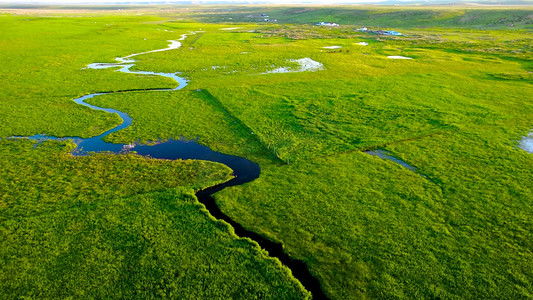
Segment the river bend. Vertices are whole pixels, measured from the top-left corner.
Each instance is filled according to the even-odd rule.
[[[121,124],[97,136],[91,138],[69,137],[60,138],[46,135],[37,135],[26,137],[17,137],[40,141],[49,140],[72,140],[78,146],[73,150],[72,155],[86,155],[96,152],[126,153],[133,150],[139,155],[159,159],[196,159],[221,163],[231,168],[235,177],[229,181],[197,192],[196,196],[215,218],[225,221],[234,227],[236,234],[240,237],[246,237],[256,242],[272,256],[277,258],[292,271],[294,277],[298,279],[307,290],[312,293],[313,299],[327,299],[320,287],[318,280],[312,276],[303,262],[293,259],[283,251],[283,246],[246,229],[223,213],[217,205],[212,195],[226,187],[240,185],[251,181],[259,177],[260,173],[259,165],[247,159],[214,151],[207,147],[199,144],[192,140],[170,140],[152,145],[146,145],[133,143],[127,144],[117,144],[105,142],[103,139],[110,134],[128,127],[132,125],[132,118],[126,113],[110,108],[103,108],[89,104],[85,100],[105,94],[124,93],[129,91],[122,91],[118,92],[105,92],[89,94],[72,100],[79,104],[97,110],[118,114],[122,120]],[[181,77],[176,73],[165,73],[145,71],[132,71],[131,69],[135,64],[133,57],[144,54],[172,50],[181,47],[181,42],[190,34],[183,34],[179,40],[169,40],[170,44],[167,48],[133,54],[123,57],[116,58],[117,63],[93,63],[88,65],[87,69],[108,69],[113,68],[119,72],[143,75],[161,76],[173,79],[178,84],[175,88],[163,89],[151,89],[146,91],[175,91],[184,88],[187,84],[187,80]]]

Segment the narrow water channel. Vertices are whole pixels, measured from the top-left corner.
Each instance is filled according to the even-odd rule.
[[[430,180],[427,176],[419,172],[418,169],[410,165],[404,161],[399,159],[395,157],[389,152],[381,149],[376,149],[378,150],[365,151],[365,153],[370,155],[372,156],[376,156],[380,158],[385,160],[389,160],[396,163],[405,168],[413,172],[426,179]]]
[[[74,99],[76,103],[95,109],[118,114],[123,122],[119,125],[97,136],[91,138],[65,137],[61,138],[43,135],[37,135],[25,137],[36,141],[53,140],[72,140],[78,145],[71,154],[76,155],[88,155],[93,152],[109,152],[117,154],[134,150],[139,155],[159,159],[195,159],[216,162],[224,164],[232,169],[235,178],[227,182],[197,192],[196,196],[215,218],[223,220],[233,226],[237,235],[241,237],[246,237],[255,241],[272,256],[277,258],[292,271],[294,277],[298,279],[307,290],[312,293],[313,299],[327,299],[320,287],[318,280],[313,277],[303,262],[293,259],[283,251],[283,246],[245,229],[222,212],[211,195],[227,187],[239,185],[249,182],[259,177],[260,173],[259,165],[244,158],[228,155],[214,151],[205,146],[199,144],[192,140],[170,140],[153,145],[131,144],[121,144],[107,143],[102,139],[110,134],[128,127],[132,124],[132,118],[126,113],[109,108],[104,108],[88,104],[85,100],[98,96],[113,93],[94,93]],[[119,72],[136,74],[161,76],[174,79],[178,84],[177,88],[167,89],[153,89],[149,91],[169,91],[183,89],[188,81],[174,73],[162,73],[142,71],[130,71],[136,61],[130,58],[142,54],[178,49],[181,45],[180,40],[184,40],[188,36],[184,34],[178,41],[171,40],[168,48],[139,53],[116,59],[117,63],[97,63],[89,64],[86,68],[95,69],[117,68]],[[115,93],[124,93],[129,91],[121,91]]]

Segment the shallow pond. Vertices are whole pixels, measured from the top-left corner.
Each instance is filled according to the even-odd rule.
[[[268,72],[262,74],[277,73],[286,73],[305,72],[307,71],[312,72],[320,70],[324,69],[323,68],[323,64],[319,62],[315,61],[310,58],[303,58],[299,59],[292,59],[288,61],[298,63],[299,67],[295,69],[294,68],[282,67],[277,68],[269,71]]]
[[[520,141],[519,144],[519,148],[529,153],[533,153],[533,131],[531,131],[528,135],[523,137]]]

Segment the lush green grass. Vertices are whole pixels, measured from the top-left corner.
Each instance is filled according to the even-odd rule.
[[[264,171],[262,176],[251,185],[222,191],[217,197],[219,204],[238,221],[271,238],[284,243],[289,253],[307,262],[314,274],[320,279],[329,295],[336,299],[369,297],[374,298],[514,298],[531,298],[533,269],[531,206],[533,194],[529,183],[533,180],[531,155],[516,150],[510,145],[495,144],[495,136],[487,138],[468,132],[441,135],[386,147],[398,156],[418,168],[428,179],[390,162],[358,152],[318,158]]]
[[[531,223],[527,218],[533,196],[529,184],[532,179],[530,155],[516,148],[516,141],[530,129],[533,115],[529,44],[522,31],[409,30],[409,38],[386,38],[348,33],[328,36],[304,27],[314,39],[287,38],[275,27],[251,35],[248,28],[226,33],[217,31],[205,33],[188,49],[181,50],[189,59],[177,62],[166,58],[171,53],[160,53],[157,63],[149,63],[150,67],[185,69],[192,79],[189,89],[205,88],[227,114],[237,118],[270,150],[282,160],[292,162],[287,166],[262,165],[263,175],[252,184],[223,191],[216,197],[225,212],[246,226],[284,244],[289,253],[307,262],[313,272],[321,281],[327,294],[337,299],[367,297],[515,298],[531,297]],[[326,70],[313,73],[259,75],[263,67],[284,66],[283,59],[310,57],[324,64]],[[356,152],[381,146],[418,168],[428,179],[388,162]],[[343,52],[330,53],[320,47],[341,44]],[[386,55],[406,55],[415,60],[389,60]],[[353,43],[366,40],[371,44],[365,48]],[[186,115],[188,122],[195,123],[196,116]],[[209,70],[212,65],[227,67]]]
[[[263,167],[263,176],[251,185],[221,192],[217,198],[224,211],[248,227],[285,244],[288,252],[307,262],[330,296],[337,299],[368,297],[375,298],[514,298],[531,297],[531,236],[533,225],[528,218],[533,197],[529,182],[533,180],[531,155],[516,149],[516,141],[530,129],[533,116],[530,53],[522,42],[525,32],[474,32],[458,30],[446,33],[446,42],[427,36],[439,31],[433,30],[411,32],[419,38],[369,40],[369,47],[354,46],[353,42],[363,38],[298,41],[295,46],[275,45],[285,56],[299,46],[303,49],[294,58],[309,56],[325,65],[326,70],[311,74],[267,74],[256,80],[229,75],[232,80],[220,81],[209,90],[232,114],[240,119],[280,158],[293,163],[283,167]],[[391,163],[356,152],[337,155],[345,151],[383,147],[419,169],[426,179]],[[320,45],[343,45],[343,53],[320,52]],[[386,55],[407,55],[415,60],[387,60]],[[491,52],[484,46],[483,35],[499,49]],[[516,54],[512,48],[526,50]]]
[[[0,208],[2,297],[135,297],[226,298],[248,295],[253,298],[304,298],[308,295],[279,261],[272,259],[254,243],[236,238],[225,224],[214,221],[192,195],[194,191],[229,179],[231,170],[222,165],[200,161],[172,162],[145,159],[130,155],[123,156],[99,155],[88,157],[73,157],[67,154],[73,145],[47,142],[34,149],[32,141],[0,141],[2,178]],[[155,77],[127,75],[110,71],[81,69],[88,63],[111,61],[113,57],[165,47],[169,38],[177,39],[179,35],[142,24],[159,18],[114,17],[74,19],[66,18],[2,17],[3,27],[12,29],[1,34],[3,62],[2,117],[1,137],[44,133],[62,136],[92,136],[119,123],[116,117],[74,105],[71,99],[91,92],[160,87],[173,87],[176,83]],[[148,37],[143,46],[131,40],[143,40]]]
[[[149,160],[133,155],[121,155],[117,156],[101,154],[91,156],[75,157],[67,153],[73,149],[73,144],[58,145],[54,142],[46,142],[34,149],[33,142],[18,140],[2,140],[2,179],[0,185],[3,192],[0,221],[16,218],[26,217],[75,206],[92,204],[103,199],[118,197],[125,197],[180,186],[188,187],[193,191],[231,179],[231,168],[204,161],[179,161],[171,162],[160,160]]]
[[[142,88],[164,87],[174,83],[157,77],[149,78],[132,75],[127,77],[123,74],[98,70],[82,69],[88,64],[94,62],[112,62],[115,57],[142,51],[146,49],[163,48],[167,45],[168,33],[154,29],[125,17],[99,17],[78,19],[34,17],[19,17],[5,16],[0,19],[0,27],[5,28],[0,35],[0,46],[3,50],[0,56],[2,62],[1,73],[3,87],[0,91],[2,102],[0,109],[0,118],[4,121],[0,125],[0,136],[29,135],[40,133],[59,136],[76,136],[87,137],[97,135],[119,123],[118,117],[102,112],[97,112],[73,103],[72,98],[95,92]],[[140,21],[160,20],[151,16]]]
[[[229,132],[235,136],[235,143],[247,133],[238,126],[231,129],[219,120],[240,120],[273,154],[292,164],[283,167],[262,163],[263,176],[250,185],[223,191],[217,198],[224,211],[248,227],[284,244],[289,253],[307,262],[330,296],[337,299],[365,297],[518,298],[531,296],[531,245],[529,241],[533,226],[527,219],[529,203],[533,197],[528,183],[533,179],[530,155],[514,148],[517,140],[531,128],[532,107],[529,46],[524,40],[527,33],[518,31],[425,30],[409,31],[410,38],[379,38],[366,35],[297,40],[278,35],[277,25],[269,38],[260,33],[216,31],[206,32],[188,48],[178,50],[188,59],[176,61],[173,53],[160,53],[148,61],[140,58],[139,69],[185,70],[192,80],[188,89],[204,88],[212,102],[197,101],[202,92],[192,92],[188,98],[200,109],[188,114],[173,113],[172,128],[196,127],[201,141],[218,148],[212,138],[219,131],[219,141],[226,140]],[[310,57],[324,64],[326,70],[314,73],[260,75],[267,67],[287,65],[286,59]],[[418,168],[428,179],[388,162],[359,153],[338,153],[384,147]],[[152,116],[142,111],[142,101],[131,99],[132,106],[117,98],[113,101],[140,120]],[[187,110],[190,104],[169,105],[172,98],[161,97],[161,101],[152,101],[152,114],[169,106]],[[152,120],[134,125],[141,133],[151,130],[154,137],[165,131]],[[505,227],[493,223],[504,203],[507,214]],[[343,45],[343,53],[329,53],[320,47],[328,45]],[[407,55],[415,60],[389,60],[386,55]],[[204,116],[217,115],[216,122],[206,122]],[[366,48],[353,43],[363,40],[371,43]],[[103,97],[93,101],[99,105],[109,101]],[[494,44],[494,51],[488,51],[486,44]],[[503,174],[490,176],[481,181],[483,174]]]
[[[127,113],[134,118],[132,126],[108,136],[109,141],[127,143],[139,140],[145,142],[161,139],[165,140],[171,138],[177,139],[181,138],[192,139],[198,138],[201,143],[207,144],[214,150],[241,156],[246,156],[257,161],[270,162],[273,156],[243,124],[229,114],[202,91],[194,91],[187,90],[175,92],[139,92],[124,94],[105,95],[91,99],[90,103],[103,107],[111,107]]]
[[[291,22],[339,21],[347,24],[359,15],[356,24],[400,27],[407,37],[386,37],[357,33],[354,26],[329,29],[303,25],[252,24],[206,24],[180,21],[176,18],[115,16],[72,18],[51,18],[1,17],[0,21],[15,28],[0,38],[9,62],[1,72],[10,78],[2,92],[0,114],[10,121],[0,126],[0,136],[46,133],[61,135],[94,135],[117,123],[111,116],[75,106],[70,99],[89,92],[154,87],[173,87],[173,83],[163,79],[117,73],[110,70],[80,70],[88,63],[110,61],[115,57],[165,47],[166,41],[191,31],[204,31],[186,38],[181,49],[138,56],[135,69],[166,72],[181,72],[192,81],[184,90],[172,92],[139,92],[91,98],[90,103],[125,111],[133,117],[133,126],[108,137],[110,141],[154,140],[186,136],[223,152],[247,157],[261,164],[262,177],[247,185],[226,189],[215,196],[223,211],[244,226],[282,243],[288,253],[306,262],[331,298],[533,298],[532,208],[533,157],[516,147],[517,141],[533,127],[531,34],[528,29],[484,30],[476,28],[503,28],[513,17],[517,27],[528,28],[530,10],[414,10],[410,15],[401,10],[370,10],[266,8],[267,14],[286,13]],[[165,282],[167,297],[178,281],[190,286],[171,294],[190,293],[192,297],[305,297],[300,288],[276,262],[268,259],[252,245],[230,238],[225,227],[205,217],[189,195],[192,190],[225,179],[223,170],[210,175],[214,166],[151,161],[147,163],[133,156],[72,158],[47,144],[32,151],[30,144],[19,141],[1,145],[5,149],[2,183],[4,188],[2,214],[6,235],[14,239],[4,251],[28,258],[27,281],[47,278],[60,260],[50,248],[64,249],[60,241],[95,243],[89,231],[109,245],[101,255],[118,258],[123,253],[134,253],[141,263],[128,259],[106,263],[80,263],[80,270],[90,265],[95,272],[133,266],[145,271],[147,281],[123,270],[118,281],[105,281],[125,296],[162,296],[154,283],[145,294],[134,294],[138,282]],[[231,267],[211,262],[213,274],[203,261],[214,256],[210,249],[193,254],[199,271],[212,281],[233,278],[232,291],[220,287],[195,295],[196,286],[185,273],[182,281],[169,279],[185,258],[169,257],[143,263],[149,254],[123,246],[124,235],[134,236],[144,248],[143,232],[134,220],[160,224],[165,230],[146,229],[161,246],[181,254],[214,237],[223,245],[239,245],[242,256],[229,252]],[[321,62],[325,69],[313,73],[260,74],[291,63],[287,60],[306,57]],[[390,162],[360,152],[382,147],[417,168],[426,178]],[[37,253],[46,263],[41,263],[25,249],[27,244],[15,220],[30,232],[29,239],[50,236]],[[238,20],[258,8],[247,8],[247,12],[217,10],[207,20]],[[132,164],[142,164],[143,181],[133,180],[138,174],[115,176]],[[247,273],[251,261],[273,276],[263,281]],[[105,176],[58,176],[81,168],[104,172]],[[61,241],[63,221],[67,216],[79,227]],[[178,240],[171,238],[193,223],[212,229],[195,228]],[[65,256],[98,257],[87,250],[77,249]],[[177,182],[164,177],[175,168],[181,168]],[[31,62],[53,62],[32,73]],[[49,42],[50,47],[36,54],[37,42]],[[88,198],[75,192],[85,186],[92,187]],[[391,60],[388,55],[410,56],[414,60]],[[201,11],[183,14],[185,18],[201,18]],[[100,228],[102,220],[112,220],[109,231]],[[336,45],[342,46],[341,52],[321,48]],[[136,215],[137,205],[151,214]],[[89,286],[96,281],[88,279],[79,285]],[[81,119],[77,124],[69,120],[70,116]],[[50,163],[58,168],[40,169]],[[235,30],[219,30],[228,27],[241,27]],[[364,40],[369,46],[355,45]],[[56,224],[48,230],[43,224]],[[49,282],[50,290],[59,288]],[[111,184],[95,186],[95,182]]]
[[[214,220],[194,196],[193,191],[230,179],[231,169],[216,163],[200,161],[172,161],[152,160],[132,155],[98,155],[75,158],[68,153],[72,145],[47,142],[33,149],[33,141],[0,141],[0,164],[2,171],[0,207],[0,295],[5,299],[26,297],[35,298],[79,297],[100,298],[135,298],[168,297],[187,299],[208,298],[238,298],[244,295],[250,298],[301,298],[307,295],[299,283],[295,281],[288,270],[248,239],[238,239],[227,224]]]

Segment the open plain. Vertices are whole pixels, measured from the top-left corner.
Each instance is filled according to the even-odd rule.
[[[0,7],[0,284],[0,298],[144,298],[225,299],[519,299],[533,298],[533,156],[530,143],[533,126],[533,10],[529,7],[488,7],[182,6],[19,7],[5,6]],[[284,253],[301,264],[317,283],[313,292],[308,281],[252,237],[239,237],[230,223],[214,217],[194,193],[240,177],[218,160],[160,159],[139,150],[146,145],[164,146],[166,141],[192,142],[249,161],[260,168],[260,176],[210,194],[223,215],[243,229],[280,246]],[[122,145],[120,150],[83,151],[78,144],[97,136],[99,145]],[[131,117],[131,122],[116,130],[126,118],[99,108],[110,108]],[[93,93],[84,106],[72,101]],[[320,22],[333,22],[340,26],[316,25]]]

